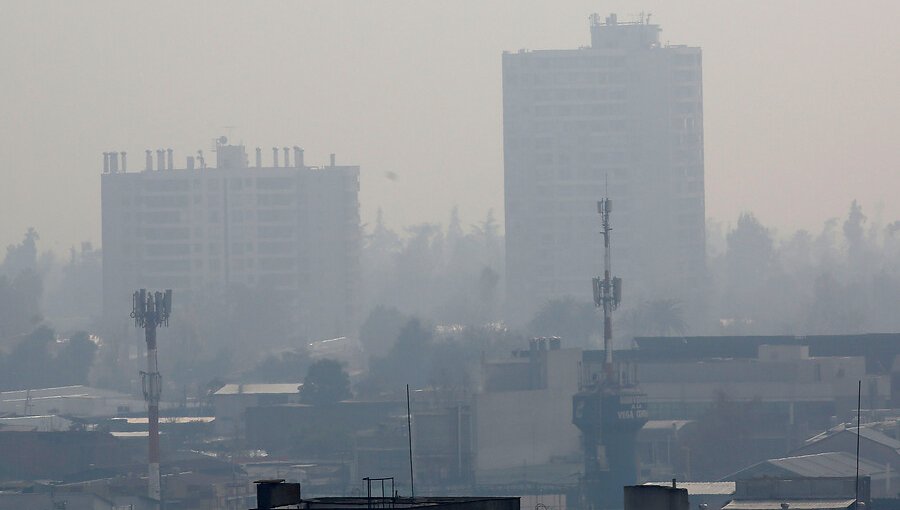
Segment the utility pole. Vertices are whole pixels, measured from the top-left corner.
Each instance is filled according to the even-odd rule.
[[[158,326],[168,326],[168,321],[171,310],[172,290],[168,289],[163,292],[148,292],[145,288],[133,293],[133,310],[131,314],[137,328],[144,328],[147,347],[147,372],[141,371],[143,394],[148,407],[149,446],[148,451],[148,497],[156,502],[161,502],[160,456],[159,445],[159,405],[161,390],[161,377],[158,370],[156,332]]]
[[[604,371],[605,383],[610,384],[615,382],[613,363],[612,328],[612,311],[617,308],[621,300],[622,279],[611,275],[610,233],[612,229],[610,223],[611,201],[608,197],[597,202],[598,212],[601,217],[601,224],[604,247],[604,272],[602,277],[594,277],[593,282],[595,306],[602,308],[604,321],[603,335],[605,356]]]

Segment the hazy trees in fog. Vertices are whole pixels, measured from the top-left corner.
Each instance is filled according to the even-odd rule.
[[[384,356],[391,348],[408,318],[396,308],[381,305],[377,305],[371,311],[361,325],[359,332],[359,339],[362,346],[368,356]]]
[[[0,355],[0,390],[13,390],[87,384],[89,373],[94,362],[97,347],[86,332],[77,332],[67,339],[58,340],[54,330],[46,326],[40,326],[20,339],[7,355]]]
[[[297,382],[302,380],[302,376],[307,370],[312,362],[308,350],[304,345],[268,354],[250,369],[242,373],[239,379],[248,382],[276,383]]]
[[[592,343],[591,338],[598,338],[602,331],[602,320],[592,302],[580,302],[572,298],[563,298],[549,301],[540,308],[529,322],[526,329],[530,336],[558,336],[564,339],[565,345],[569,347],[596,348],[600,346],[596,341]]]
[[[68,262],[50,271],[44,303],[47,317],[54,319],[62,319],[75,322],[82,326],[92,326],[102,313],[102,253],[89,242],[82,242],[79,251],[74,248],[70,249]]]
[[[641,302],[636,306],[624,311],[620,316],[618,329],[626,334],[625,340],[638,336],[678,336],[686,334],[688,330],[681,302],[675,299],[667,298]]]
[[[358,393],[364,396],[389,395],[399,398],[407,383],[416,388],[428,387],[437,389],[468,392],[474,389],[477,370],[483,356],[507,355],[511,350],[522,347],[523,340],[521,335],[498,324],[468,326],[456,325],[436,327],[413,316],[401,328],[389,351],[384,356],[375,356],[371,359],[369,372],[358,385]]]
[[[502,295],[503,253],[503,238],[492,211],[488,212],[483,220],[467,228],[461,222],[455,207],[451,212],[446,228],[436,224],[419,224],[405,227],[400,234],[387,227],[380,213],[374,225],[366,235],[362,262],[365,293],[362,309],[367,313],[379,305],[396,309],[402,314],[426,317],[438,323],[476,324],[499,320]]]
[[[307,373],[303,381],[303,385],[300,391],[300,395],[303,402],[321,406],[333,404],[348,399],[352,396],[349,377],[339,361],[331,359],[321,359],[309,365]]]
[[[41,303],[43,291],[43,282],[37,270],[37,251],[36,242],[39,237],[34,229],[28,228],[21,243],[8,246],[0,270],[0,342],[6,344],[17,336],[28,333],[42,320]]]
[[[802,229],[779,238],[773,230],[764,226],[750,213],[742,215],[727,235],[727,251],[710,259],[709,268],[713,289],[708,311],[708,322],[695,325],[695,331],[710,333],[751,334],[828,334],[900,331],[900,317],[896,313],[896,304],[900,298],[900,236],[895,221],[883,226],[879,221],[870,221],[859,202],[852,201],[843,219],[831,218],[824,222],[821,231],[815,234]]]
[[[37,247],[37,241],[40,237],[34,228],[28,228],[21,243],[7,246],[5,257],[2,266],[2,272],[11,277],[26,271],[37,271],[37,260],[38,256]]]

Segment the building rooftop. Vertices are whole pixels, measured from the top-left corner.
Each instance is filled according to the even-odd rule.
[[[736,487],[736,483],[732,481],[724,482],[676,482],[676,488],[687,489],[689,495],[731,495],[735,493]],[[647,482],[642,485],[648,485],[669,486],[672,482]]]
[[[843,452],[827,452],[815,454],[772,459],[761,462],[724,478],[723,480],[735,480],[765,476],[779,476],[783,475],[810,478],[828,478],[854,476],[856,472],[856,456]],[[884,469],[881,465],[866,459],[860,458],[859,463],[859,475],[872,476],[884,473]]]
[[[53,398],[130,398],[130,396],[125,394],[109,390],[80,385],[69,386],[0,392],[0,402],[21,401],[29,399],[35,400]]]
[[[733,500],[724,506],[722,510],[782,510],[782,503],[788,503],[790,510],[839,510],[848,508],[854,505],[855,499],[841,499],[787,500],[780,499],[778,500]]]
[[[805,441],[806,446],[842,433],[858,434],[863,438],[889,448],[900,451],[900,441],[897,440],[887,435],[882,432],[868,426],[863,426],[861,430],[857,427],[847,427],[846,424],[842,424],[825,432],[823,432]]]
[[[227,384],[215,392],[214,395],[260,394],[298,394],[303,383],[277,383],[275,384]]]
[[[323,497],[303,500],[304,509],[313,510],[367,508],[401,509],[406,508],[436,508],[448,506],[467,505],[477,505],[481,503],[514,503],[516,508],[518,508],[519,497],[449,497],[385,498],[347,497]]]

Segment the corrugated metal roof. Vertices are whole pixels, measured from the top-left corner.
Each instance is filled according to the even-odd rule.
[[[693,423],[691,420],[648,420],[642,428],[646,430],[667,429],[669,430],[674,429],[678,430],[688,424]]]
[[[736,482],[679,482],[675,483],[677,488],[687,489],[689,495],[730,495],[735,493],[736,487]],[[671,486],[671,481],[667,482],[647,482],[642,485]]]
[[[787,503],[790,510],[842,510],[848,508],[854,504],[855,499],[826,500],[733,500],[724,506],[722,510],[781,510],[781,503]]]
[[[227,384],[214,393],[214,395],[260,394],[294,394],[299,393],[299,389],[303,383],[279,383],[277,384]]]
[[[873,428],[864,426],[860,429],[856,427],[848,428],[847,430],[864,438],[878,443],[896,450],[900,450],[900,441],[897,440]]]
[[[856,457],[844,452],[827,452],[823,453],[775,459],[771,459],[764,462],[773,466],[781,468],[803,477],[821,477],[854,476],[856,472]],[[877,464],[861,458],[859,462],[859,473],[865,475],[872,475],[883,472],[883,468]]]
[[[841,424],[806,440],[805,444],[809,445],[817,442],[840,434],[846,432],[854,434],[858,434],[863,438],[877,443],[892,449],[900,451],[900,441],[870,426],[863,426],[861,432],[858,432],[859,428],[847,426],[847,424]]]

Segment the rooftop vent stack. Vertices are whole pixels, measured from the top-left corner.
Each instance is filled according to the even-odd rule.
[[[256,167],[259,168],[262,166],[262,163],[261,148],[258,147],[255,149],[256,153],[256,157],[255,164],[256,162]]]
[[[145,171],[152,171],[153,168],[152,151],[148,149],[146,150],[145,151]]]
[[[278,155],[278,149],[277,147],[273,147],[272,152],[273,150],[273,167],[277,168],[278,166],[279,168]]]
[[[302,168],[304,163],[303,158],[303,150],[297,146],[293,146],[294,156],[294,166],[298,168]]]
[[[110,172],[114,173],[118,173],[118,152],[109,152],[109,162]]]
[[[290,167],[290,165],[289,158],[290,154],[288,146],[283,148],[284,166],[286,167]]]
[[[337,165],[335,165],[336,159],[336,157],[334,153],[331,153],[330,156],[330,166],[333,167]]]
[[[161,171],[165,169],[165,165],[164,152],[161,148],[156,150],[157,162],[157,171]]]
[[[188,156],[186,159],[186,166],[188,170],[194,170],[195,166],[195,160],[193,156]]]
[[[198,150],[197,153],[197,157],[199,161],[199,165],[201,169],[205,169],[206,167],[205,161],[202,150]]]
[[[168,170],[172,170],[174,169],[174,165],[173,150],[170,148],[166,150],[167,154],[167,168]]]
[[[109,173],[109,155],[107,152],[103,152],[103,173]]]
[[[121,169],[123,173],[126,173],[127,169],[126,168],[126,153],[127,152],[124,151],[120,152],[121,160]]]

